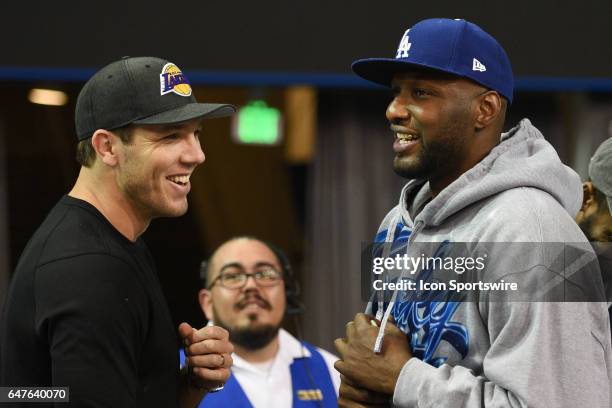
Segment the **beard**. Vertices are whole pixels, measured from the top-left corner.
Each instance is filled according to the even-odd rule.
[[[609,228],[606,228],[606,224],[601,222],[600,217],[602,217],[600,213],[596,213],[584,218],[578,223],[580,228],[584,234],[590,242],[612,242],[612,236]]]
[[[213,317],[215,325],[216,325],[225,329],[229,332],[229,337],[231,342],[249,351],[257,351],[267,346],[277,336],[281,326],[280,322],[278,325],[268,324],[257,324],[256,317],[250,318],[250,325],[246,327],[234,327],[221,319],[215,307],[213,307]]]
[[[145,218],[152,219],[162,217],[177,217],[185,214],[187,210],[187,201],[178,206],[174,205],[170,202],[170,198],[166,196],[162,185],[153,183],[148,173],[143,169],[145,166],[137,161],[139,160],[131,155],[126,154],[126,158],[117,177],[117,183],[126,198],[141,215]],[[161,183],[166,182],[162,180]]]
[[[465,155],[465,149],[469,147],[466,142],[466,136],[469,126],[467,113],[463,110],[459,110],[454,112],[448,119],[439,129],[435,131],[435,136],[427,139],[421,133],[420,138],[421,148],[414,157],[403,157],[402,152],[394,157],[393,166],[394,172],[402,178],[411,179],[428,179],[435,174],[442,174],[451,172],[459,166],[461,160]]]
[[[233,329],[227,329],[230,334],[230,341],[249,351],[254,351],[259,350],[267,346],[278,334],[280,327],[271,325],[261,325],[263,326]]]
[[[444,143],[436,142],[426,144],[423,142],[422,147],[414,159],[410,159],[404,158],[400,155],[396,156],[393,163],[394,172],[401,177],[407,179],[426,179],[436,171],[440,171],[444,167],[448,166],[449,158],[455,156],[456,152],[453,146]]]

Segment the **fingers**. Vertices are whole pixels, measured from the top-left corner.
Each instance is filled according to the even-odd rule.
[[[382,404],[369,404],[351,400],[346,398],[340,397],[338,401],[338,407],[341,408],[387,408],[391,406],[389,402]]]
[[[334,363],[334,367],[340,374],[345,375],[347,375],[348,371],[347,363],[342,360],[338,360]]]
[[[230,354],[207,354],[205,355],[197,355],[191,356],[187,358],[187,365],[194,368],[198,367],[215,369],[216,368],[230,368],[233,363],[233,360]]]
[[[231,354],[233,351],[233,346],[229,341],[229,333],[223,328],[215,326],[208,326],[198,330],[194,329],[187,323],[180,323],[178,330],[185,346],[185,353],[189,356],[209,354]]]
[[[357,313],[355,317],[353,321],[354,321],[356,325],[361,326],[365,325],[367,326],[371,326],[370,322],[373,318],[372,316],[364,314],[365,313]]]
[[[342,338],[339,338],[334,341],[334,345],[339,354],[341,359],[346,355],[346,352],[348,347],[348,343],[346,339]]]
[[[354,335],[355,331],[355,322],[353,321],[349,321],[346,325],[346,337],[347,339],[352,337]]]
[[[180,338],[183,340],[187,339],[192,333],[192,332],[196,330],[192,328],[188,323],[184,322],[179,325],[178,330]]]
[[[355,401],[368,403],[368,399],[368,394],[367,390],[357,388],[350,386],[344,382],[341,382],[339,390],[339,394],[344,398]]]
[[[222,385],[229,379],[230,373],[230,368],[219,368],[213,369],[202,367],[194,367],[191,371],[193,376],[195,376],[198,382],[204,384],[211,384],[210,388]]]
[[[194,334],[194,341],[200,341],[211,338],[216,339],[228,341],[229,339],[229,332],[226,330],[218,326],[206,326],[198,330]]]
[[[348,387],[341,384],[340,389],[340,394],[341,398],[360,403],[365,404],[369,407],[373,405],[385,405],[389,404],[390,397],[384,395],[379,393],[374,392],[364,389]]]
[[[351,382],[345,376],[341,376],[342,381],[340,386],[339,395],[344,398],[353,401],[370,404],[368,406],[372,404],[387,404],[389,401],[389,396],[356,386]]]
[[[364,314],[359,312],[355,317],[353,321],[347,324],[347,338],[352,338],[349,335],[349,328],[352,336],[357,330],[369,330],[370,326],[378,329],[380,323],[373,316]],[[385,334],[390,333],[400,333],[401,331],[395,324],[395,320],[393,316],[389,315],[385,329]]]
[[[179,334],[183,340],[187,340],[191,344],[199,342],[208,339],[229,340],[229,335],[228,331],[220,327],[216,326],[206,326],[198,330],[194,329],[187,323],[181,323],[179,326]]]
[[[215,388],[222,385],[229,379],[230,373],[230,368],[233,363],[231,355],[233,351],[233,346],[229,340],[229,334],[225,329],[215,326],[207,326],[199,330],[192,327],[187,323],[181,323],[178,328],[179,334],[185,346],[185,353],[187,357],[187,365],[190,378],[197,387],[211,389]]]
[[[358,387],[356,383],[355,383],[348,377],[342,374],[341,373],[340,378],[342,383],[345,383],[350,386],[354,387]]]
[[[229,354],[233,352],[233,345],[228,341],[209,339],[192,344],[185,348],[185,353],[190,356],[198,355],[213,354]]]
[[[353,320],[347,323],[346,328],[346,338],[351,339],[358,335],[357,333],[363,330],[372,330],[372,327],[378,329],[378,324],[373,316],[361,313],[355,315]]]
[[[338,407],[341,408],[367,408],[367,406],[358,402],[353,401],[340,397],[338,401]]]
[[[367,326],[371,325],[370,320],[375,320],[374,316],[369,315],[362,313],[357,313],[354,318],[353,320],[348,323],[347,324],[347,328],[352,323],[358,326],[362,326],[367,325]]]

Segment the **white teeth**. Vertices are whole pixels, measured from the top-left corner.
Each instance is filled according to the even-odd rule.
[[[168,179],[169,180],[182,185],[186,185],[189,181],[189,176],[169,176]]]
[[[396,135],[400,142],[405,142],[415,140],[419,138],[415,135],[411,134],[407,134],[397,133]]]

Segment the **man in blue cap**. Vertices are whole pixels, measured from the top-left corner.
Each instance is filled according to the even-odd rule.
[[[417,23],[403,34],[395,58],[364,59],[353,63],[354,72],[365,79],[393,88],[393,99],[385,112],[394,136],[394,171],[408,180],[398,203],[383,220],[375,241],[389,244],[392,254],[417,255],[411,252],[417,243],[440,243],[433,256],[442,258],[452,243],[498,243],[490,248],[485,269],[474,275],[487,283],[513,279],[526,294],[540,289],[539,280],[554,271],[541,268],[560,256],[556,246],[546,243],[575,243],[589,261],[595,257],[573,218],[580,207],[581,181],[576,173],[561,163],[554,149],[526,118],[507,133],[502,133],[506,111],[513,99],[513,74],[507,54],[495,39],[479,27],[465,20],[429,19]],[[585,274],[580,283],[593,302],[561,302],[554,292],[543,291],[555,301],[539,302],[536,296],[514,301],[510,292],[474,291],[466,294],[471,301],[463,301],[449,290],[425,291],[398,290],[370,301],[366,314],[359,314],[347,324],[346,338],[335,340],[341,359],[335,366],[342,375],[339,404],[344,407],[387,406],[390,402],[399,407],[567,407],[586,406],[609,407],[612,366],[609,323],[604,302],[598,296],[602,286],[600,274]],[[518,256],[507,256],[506,248],[519,241],[524,243]],[[425,280],[433,270],[422,266],[415,278]]]

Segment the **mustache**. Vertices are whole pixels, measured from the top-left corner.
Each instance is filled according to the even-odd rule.
[[[257,293],[251,292],[252,293],[247,293],[235,304],[234,308],[238,310],[242,310],[250,303],[255,303],[259,306],[265,309],[270,310],[272,309],[272,305],[265,299]]]
[[[414,129],[409,128],[409,127],[394,123],[390,123],[390,128],[393,133],[408,133],[416,135],[418,135],[418,132]]]

